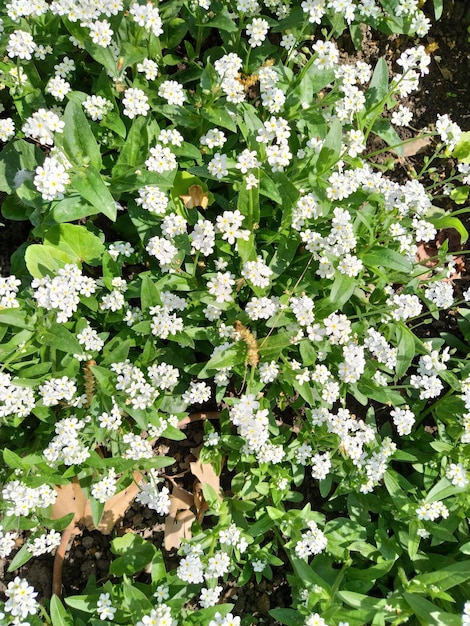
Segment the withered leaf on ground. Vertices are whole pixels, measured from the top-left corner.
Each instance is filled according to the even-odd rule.
[[[167,550],[176,549],[180,547],[182,538],[190,539],[191,535],[191,527],[192,523],[196,518],[195,514],[191,509],[194,505],[194,498],[192,494],[174,483],[172,493],[170,496],[170,510],[165,520],[165,530],[164,545]]]

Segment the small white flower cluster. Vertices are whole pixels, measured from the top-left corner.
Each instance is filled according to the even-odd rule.
[[[198,404],[202,404],[209,401],[211,396],[211,389],[206,383],[202,382],[197,382],[191,381],[188,389],[184,392],[182,396],[182,400],[188,405]]]
[[[227,140],[225,136],[224,132],[217,128],[213,128],[208,130],[205,134],[201,136],[200,140],[200,144],[206,146],[211,149],[216,148],[220,148],[224,145]]]
[[[246,539],[242,535],[242,531],[237,527],[235,523],[231,523],[228,527],[219,531],[219,536],[218,538],[221,545],[225,545],[232,546],[236,547],[240,553],[244,553],[248,546]]]
[[[410,434],[413,426],[415,422],[415,416],[413,412],[407,407],[405,408],[396,408],[391,411],[391,415],[393,419],[393,422],[397,429],[399,435],[401,436]]]
[[[130,433],[128,433],[123,436],[123,442],[129,446],[123,454],[123,458],[133,459],[137,461],[143,459],[149,459],[153,457],[153,452],[151,443],[139,435]]]
[[[16,385],[12,380],[10,373],[0,373],[0,417],[6,417],[12,415],[20,417],[27,417],[35,407],[35,400],[33,388]]]
[[[418,507],[417,506],[416,512],[418,520],[427,520],[434,521],[440,517],[446,519],[449,515],[449,511],[447,507],[440,501],[435,501],[431,503],[424,503]]]
[[[149,255],[155,257],[160,265],[161,269],[164,271],[170,271],[172,263],[178,253],[178,249],[171,241],[164,237],[161,237],[157,235],[149,239],[149,240],[146,246],[146,250]]]
[[[184,330],[184,323],[182,318],[177,316],[176,313],[172,313],[171,307],[158,305],[150,308],[150,314],[152,315],[151,326],[152,334],[163,339],[167,339],[169,335],[173,335]]]
[[[51,95],[57,100],[61,102],[63,101],[65,97],[72,89],[70,83],[58,74],[50,78],[46,86],[45,91]]]
[[[122,415],[119,406],[115,402],[113,396],[113,404],[111,409],[109,413],[105,412],[101,413],[98,417],[99,423],[100,428],[112,431],[117,431],[122,423]]]
[[[112,102],[105,98],[101,96],[95,95],[90,95],[81,103],[86,112],[89,117],[94,121],[101,121],[107,114],[109,112],[113,110],[113,106]]]
[[[251,23],[246,26],[246,32],[249,38],[248,41],[249,45],[253,47],[258,47],[262,44],[266,37],[269,30],[269,24],[265,19],[261,18],[254,18]]]
[[[0,120],[0,141],[7,142],[15,136],[15,126],[14,122],[12,118],[5,118]]]
[[[16,545],[16,539],[19,537],[17,532],[5,532],[3,528],[0,524],[0,558],[4,558],[8,557]]]
[[[24,620],[30,615],[35,615],[39,609],[39,604],[36,598],[38,594],[26,579],[21,578],[17,576],[14,580],[9,582],[5,591],[5,595],[8,599],[4,606],[4,610],[14,618],[13,621],[8,621],[9,624],[25,624]]]
[[[130,404],[137,409],[144,409],[152,406],[159,394],[157,389],[146,381],[144,373],[136,366],[131,364],[129,360],[124,361],[111,364],[111,370],[117,374],[117,381],[115,387],[117,391],[123,391],[126,395],[126,403]]]
[[[273,445],[269,440],[269,411],[266,409],[261,409],[259,401],[255,399],[254,394],[244,394],[230,410],[230,420],[237,428],[239,435],[245,439],[245,444],[242,452],[246,455],[254,454],[259,463],[267,463],[276,464],[281,462],[285,455],[285,451],[281,446]]]
[[[393,319],[397,321],[403,321],[418,316],[422,310],[422,305],[417,296],[410,294],[394,294],[388,298],[386,304]]]
[[[252,321],[256,321],[260,319],[268,320],[270,318],[279,310],[279,298],[275,297],[268,298],[264,296],[262,297],[254,297],[246,304],[245,311]]]
[[[39,556],[44,554],[51,553],[54,549],[58,547],[61,541],[61,534],[53,529],[48,532],[46,532],[41,535],[40,536],[28,541],[28,551],[34,556]]]
[[[455,147],[458,142],[459,142],[462,132],[459,126],[451,120],[448,114],[443,115],[438,115],[436,123],[436,130],[439,134],[442,140],[451,152]]]
[[[89,322],[87,322],[87,326],[81,331],[77,334],[77,339],[87,353],[83,355],[74,355],[80,360],[89,360],[93,357],[88,353],[95,352],[100,352],[104,345],[104,341],[100,338],[98,332],[89,325]]]
[[[388,369],[392,370],[396,367],[397,359],[397,348],[392,348],[378,331],[373,328],[369,328],[367,331],[367,336],[364,341],[364,347],[366,347],[377,360],[381,364],[385,365]]]
[[[117,477],[114,468],[110,468],[107,475],[101,480],[93,484],[91,489],[91,493],[94,498],[101,503],[104,503],[115,494],[116,490]]]
[[[117,260],[120,255],[124,256],[125,258],[129,258],[135,251],[129,242],[115,242],[109,245],[108,252],[113,259],[113,260]]]
[[[465,467],[460,463],[450,463],[446,471],[446,476],[451,482],[455,486],[462,487],[466,487],[469,482],[466,471]]]
[[[127,88],[124,94],[124,97],[122,101],[124,106],[123,114],[132,119],[139,115],[147,115],[150,108],[147,97],[143,90],[136,88]]]
[[[139,26],[143,27],[148,31],[157,37],[163,34],[162,21],[157,7],[151,2],[147,2],[144,6],[136,2],[129,7],[129,12],[133,19]]]
[[[241,622],[241,618],[239,616],[235,616],[231,613],[227,613],[224,617],[217,611],[214,616],[214,619],[209,622],[207,626],[240,626]]]
[[[226,96],[228,102],[237,104],[243,102],[245,98],[244,88],[242,82],[238,80],[239,71],[243,64],[242,60],[236,53],[230,53],[215,61],[214,67],[221,81],[220,87]]]
[[[44,484],[36,488],[29,487],[25,484],[18,480],[7,483],[3,488],[2,493],[3,500],[7,502],[6,515],[27,516],[32,512],[46,507],[55,503],[57,496],[56,491],[47,485]]]
[[[171,105],[176,105],[183,106],[186,98],[185,95],[184,90],[181,84],[174,80],[166,80],[159,86],[158,93],[159,96],[167,101]]]
[[[97,20],[89,25],[90,32],[90,36],[94,44],[104,48],[108,48],[111,44],[114,33],[109,22],[105,19],[101,20]]]
[[[33,181],[36,188],[42,196],[45,201],[51,201],[64,198],[64,194],[66,187],[71,181],[67,170],[71,167],[61,154],[57,156],[49,156],[45,158],[42,166],[37,166],[35,172],[36,174]]]
[[[51,378],[38,387],[38,391],[42,399],[43,406],[54,406],[64,400],[69,403],[71,402],[77,390],[75,382],[66,376],[59,378]]]
[[[20,30],[16,30],[10,34],[7,47],[7,53],[10,58],[18,57],[19,59],[30,60],[32,59],[32,55],[37,46],[33,39],[32,35],[28,32]]]
[[[283,107],[286,99],[285,95],[281,88],[277,87],[280,78],[274,69],[270,67],[262,67],[259,71],[260,90],[263,107],[264,105],[271,114],[279,113]]]
[[[79,437],[79,431],[83,429],[86,425],[86,420],[80,420],[74,415],[58,421],[55,425],[55,430],[56,434],[48,446],[43,452],[44,457],[49,464],[58,464],[63,463],[68,466],[73,465],[81,465],[90,455],[90,451],[87,445],[80,442]]]
[[[169,489],[165,486],[158,488],[163,479],[158,476],[158,470],[154,469],[150,469],[148,476],[148,481],[139,483],[140,491],[136,497],[136,501],[145,506],[156,511],[160,515],[164,516],[169,514],[171,501],[169,494]]]
[[[315,613],[311,615],[305,620],[304,626],[329,626],[325,620],[317,613]]]
[[[269,120],[265,121],[263,127],[258,132],[256,139],[257,142],[266,145],[266,154],[267,160],[273,172],[282,171],[289,165],[293,156],[289,148],[288,141],[291,134],[291,130],[287,120],[281,117],[277,118],[272,116]]]
[[[149,58],[145,58],[143,61],[137,64],[137,71],[144,74],[147,80],[155,80],[158,75],[158,64],[153,60]]]
[[[437,281],[431,283],[425,291],[425,297],[436,305],[440,309],[448,309],[452,307],[454,300],[454,291],[452,283],[444,281]]]
[[[143,618],[136,623],[136,626],[177,626],[178,624],[177,620],[172,618],[171,613],[171,608],[164,603],[162,603],[152,609],[149,615],[144,615]]]
[[[31,285],[34,291],[33,295],[37,302],[38,306],[42,307],[48,310],[57,310],[57,321],[60,323],[66,322],[76,312],[79,302],[80,295],[89,296],[95,292],[97,287],[95,282],[92,278],[83,276],[79,268],[74,264],[68,264],[58,270],[58,275],[53,278],[46,276],[40,279],[34,279]]]
[[[182,134],[176,129],[164,129],[160,131],[158,136],[157,141],[165,145],[170,144],[177,147],[181,147],[183,143],[184,139]]]
[[[243,278],[257,287],[265,288],[269,286],[270,282],[270,277],[272,276],[273,272],[264,261],[260,255],[256,261],[248,261],[244,263],[241,273]]]
[[[99,620],[113,620],[115,613],[117,610],[112,604],[109,592],[105,593],[101,593],[98,599],[96,609],[99,615]]]
[[[410,376],[410,384],[415,388],[420,390],[420,398],[423,399],[438,397],[444,386],[439,378],[439,372],[446,370],[446,362],[450,360],[449,349],[447,346],[440,355],[437,350],[430,350],[429,354],[421,356],[419,360],[417,373]]]
[[[158,143],[150,149],[150,157],[145,162],[146,167],[150,171],[161,173],[175,169],[177,166],[176,158],[169,148]]]
[[[463,608],[462,621],[462,626],[469,626],[470,624],[470,601],[466,601]]]
[[[324,533],[320,529],[315,521],[312,520],[307,523],[308,529],[301,537],[303,538],[296,542],[295,547],[295,552],[299,558],[308,559],[308,557],[321,553],[327,547],[327,539]]]

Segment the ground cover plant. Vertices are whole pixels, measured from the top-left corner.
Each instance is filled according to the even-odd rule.
[[[3,217],[31,223],[31,236],[12,256],[11,275],[0,278],[1,387],[0,556],[10,560],[0,624],[246,625],[258,622],[251,614],[237,615],[226,588],[269,580],[281,570],[290,585],[291,606],[271,608],[271,619],[292,626],[470,623],[470,543],[468,539],[470,411],[470,293],[459,282],[468,234],[462,221],[470,178],[470,136],[443,110],[432,128],[416,129],[407,104],[428,69],[430,58],[420,41],[431,25],[416,0],[196,1],[143,2],[11,0],[1,14],[0,183]],[[85,526],[108,534],[133,499],[157,511],[165,525],[164,545],[131,532],[112,537],[113,561],[105,581],[91,577],[81,595],[61,597],[60,567],[70,538]],[[374,66],[342,56],[335,40],[346,31],[359,50],[365,26],[388,34],[409,34],[417,41],[391,64],[381,57]],[[56,551],[53,598],[41,598],[18,569],[38,556]],[[187,425],[199,424],[205,435],[184,473],[174,474],[170,444],[184,439]],[[420,170],[396,168],[418,139],[430,148]],[[453,200],[454,211],[440,209],[443,197]],[[431,4],[438,19],[443,4],[436,0]]]

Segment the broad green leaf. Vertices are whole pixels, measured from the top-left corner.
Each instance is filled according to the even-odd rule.
[[[12,193],[12,194],[3,199],[1,205],[1,211],[4,218],[13,221],[24,221],[29,219],[31,214],[33,211],[33,207],[26,205],[25,202],[20,199],[16,193]]]
[[[442,611],[433,603],[419,595],[406,592],[402,594],[404,599],[419,619],[423,626],[461,626],[462,622],[461,615],[452,614]]]
[[[412,270],[412,263],[401,254],[393,250],[377,246],[360,255],[360,257],[366,267],[383,267],[395,270],[403,273],[410,274]]]
[[[8,567],[8,572],[13,572],[29,561],[33,556],[29,549],[29,546],[25,543],[21,548],[15,555],[10,563]]]
[[[40,149],[35,145],[24,140],[20,140],[9,142],[0,153],[0,190],[9,194],[13,193],[25,177],[33,178],[36,167],[44,162],[44,155]]]
[[[403,142],[395,129],[392,125],[389,120],[381,118],[374,122],[372,129],[373,132],[386,142],[388,146],[390,146],[397,155],[402,156],[404,153]]]
[[[27,268],[31,275],[35,278],[42,278],[48,275],[51,276],[57,274],[58,270],[66,265],[74,261],[63,251],[53,247],[40,244],[33,244],[27,247],[25,254],[25,260]]]
[[[85,262],[91,265],[96,265],[100,264],[105,249],[100,239],[94,234],[87,230],[84,226],[69,224],[61,224],[52,227],[45,232],[44,239],[44,244],[60,250],[64,252],[78,264]]]
[[[451,155],[456,158],[463,163],[470,163],[470,130],[462,133],[458,142]]]
[[[52,626],[73,626],[74,622],[72,616],[68,614],[60,599],[54,594],[51,599],[50,606],[50,617],[51,615]]]
[[[88,168],[79,168],[71,177],[71,185],[80,195],[100,212],[107,216],[110,220],[115,221],[117,214],[117,209],[116,204],[111,194],[98,171],[91,164]]]
[[[468,232],[461,220],[455,217],[448,215],[444,215],[436,217],[432,216],[425,219],[431,223],[438,229],[454,228],[460,235],[462,243],[465,243],[468,239]],[[468,193],[468,187],[466,187],[467,191]]]
[[[427,503],[431,503],[440,500],[444,499],[448,497],[456,494],[462,492],[463,488],[462,487],[454,486],[448,479],[444,477],[429,491],[424,501]]]
[[[466,561],[454,563],[451,565],[435,571],[425,573],[417,576],[413,579],[411,584],[415,584],[422,585],[424,590],[433,584],[438,587],[440,591],[445,591],[463,583],[470,579],[470,569],[468,561],[467,559]]]
[[[383,57],[378,60],[374,72],[366,94],[366,104],[365,106],[368,113],[386,97],[388,92],[389,76],[386,60]]]
[[[91,130],[89,122],[80,104],[71,99],[66,106],[63,117],[63,121],[65,122],[64,133],[56,137],[56,144],[63,149],[68,159],[76,166],[84,166],[91,165],[99,171],[102,167],[101,155],[99,146]]]
[[[415,341],[413,333],[403,324],[397,324],[396,327],[397,353],[397,364],[395,370],[396,379],[401,378],[407,371],[415,355]]]
[[[435,19],[438,20],[441,18],[443,10],[443,0],[433,0],[434,10]]]
[[[148,156],[149,147],[148,144],[148,134],[147,130],[148,122],[144,116],[138,116],[133,122],[120,153],[115,167],[113,170],[113,177],[118,176],[123,173],[127,173],[130,168],[142,165]]]
[[[238,32],[238,27],[232,18],[229,12],[228,8],[222,5],[216,13],[211,13],[209,19],[198,24],[198,26],[209,27],[215,27],[216,29],[228,32]]]
[[[321,173],[326,171],[338,161],[340,156],[342,145],[342,126],[339,120],[335,119],[331,124],[330,129],[325,139],[317,160],[317,171]]]
[[[224,108],[220,107],[215,108],[209,107],[205,107],[201,109],[201,114],[203,118],[216,125],[229,130],[232,132],[236,132],[237,127],[232,115],[231,115],[232,109],[228,105]]]
[[[209,624],[218,614],[222,618],[226,616],[233,608],[234,604],[225,604],[219,604],[192,612],[189,616],[184,619],[184,626],[201,626],[201,624]]]
[[[50,328],[38,333],[38,340],[41,344],[49,346],[70,354],[80,354],[83,350],[75,335],[65,328],[64,324],[53,323]]]
[[[93,206],[87,202],[79,195],[72,194],[74,195],[69,195],[61,200],[54,202],[51,208],[51,215],[55,222],[61,224],[59,223],[71,222],[79,220],[89,216],[98,214],[100,212],[98,208]]]
[[[305,622],[305,617],[298,612],[297,610],[288,608],[277,608],[269,611],[269,615],[282,624],[284,624],[287,626],[302,626]]]
[[[29,330],[33,330],[34,326],[30,320],[28,314],[24,311],[20,309],[15,308],[11,309],[4,309],[0,310],[0,325],[8,325]]]
[[[132,533],[127,533],[121,537],[118,537],[112,541],[112,552],[120,556],[112,562],[110,568],[110,574],[116,576],[122,576],[125,574],[129,576],[144,569],[152,560],[156,552],[156,548],[151,543]]]
[[[212,356],[207,362],[198,374],[198,378],[206,378],[214,374],[214,372],[227,367],[233,368],[235,366],[243,363],[246,357],[246,346],[241,342],[237,342],[236,344],[223,349]]]

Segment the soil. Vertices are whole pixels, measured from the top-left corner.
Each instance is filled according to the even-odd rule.
[[[433,27],[423,42],[413,41],[405,37],[387,37],[366,30],[363,47],[359,57],[373,65],[383,55],[391,65],[403,50],[419,43],[425,45],[432,57],[429,73],[422,81],[420,91],[409,101],[414,113],[413,124],[415,128],[434,127],[438,113],[446,113],[465,130],[470,129],[470,48],[467,27],[470,23],[470,10],[467,0],[448,0],[443,17],[437,22],[433,21]],[[75,537],[67,553],[64,565],[63,584],[65,596],[81,594],[92,574],[101,582],[107,580],[112,554],[110,548],[111,537],[96,531],[86,531]],[[272,581],[264,581],[259,585],[251,583],[239,589],[234,582],[227,583],[224,593],[226,600],[234,603],[234,614],[242,616],[253,615],[253,623],[262,623],[271,626],[278,624],[267,614],[271,608],[291,607],[291,597],[289,585],[282,571],[276,571]],[[134,503],[113,531],[118,535],[128,531],[140,534],[160,547],[163,541],[164,519],[151,510]],[[27,578],[43,598],[50,597],[53,559],[50,555],[32,559],[16,573],[7,573],[8,563],[0,559],[0,586],[0,592],[4,590],[6,583],[18,574]],[[10,268],[10,256],[28,237],[31,227],[25,222],[18,222],[2,219],[0,230],[0,274],[8,275]],[[202,422],[188,426],[186,432],[190,440],[179,444],[179,450],[171,449],[178,462],[173,468],[174,474],[186,470],[189,448],[199,443],[202,436]],[[350,41],[343,37],[340,44],[347,54],[356,54]],[[423,157],[423,153],[408,157],[408,166],[417,166]],[[432,20],[432,2],[428,1],[425,9]],[[167,553],[168,564],[174,566],[174,554]],[[463,267],[463,279],[469,272]],[[307,483],[303,488],[313,490]],[[143,573],[143,581],[147,575]]]

